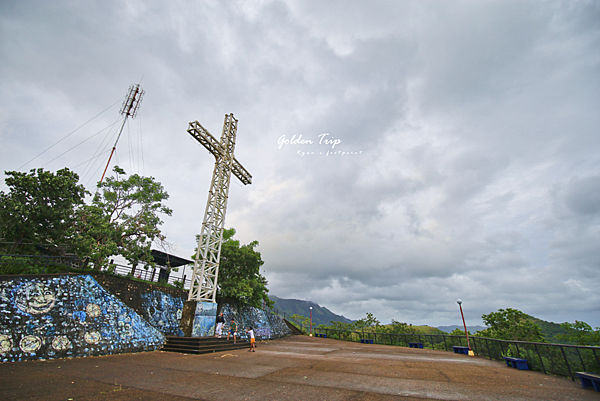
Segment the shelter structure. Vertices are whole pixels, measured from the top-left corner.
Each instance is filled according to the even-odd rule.
[[[151,255],[154,261],[160,268],[158,281],[168,281],[171,269],[187,265],[192,265],[194,262],[191,260],[186,259],[173,255],[157,250],[151,249]],[[185,282],[185,271],[183,271],[182,274],[183,281]]]

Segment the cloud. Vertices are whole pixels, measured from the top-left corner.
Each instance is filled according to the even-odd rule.
[[[385,323],[392,319],[417,324],[454,324],[459,320],[455,300],[460,297],[470,324],[481,324],[481,314],[509,306],[551,321],[582,320],[599,327],[596,289],[600,283],[598,259],[600,165],[598,28],[600,10],[596,3],[472,1],[383,2],[319,2],[291,1],[207,2],[43,3],[3,3],[0,7],[0,74],[0,157],[3,171],[30,168],[73,168],[92,189],[116,137],[119,107],[129,85],[140,82],[146,93],[138,117],[126,125],[115,160],[129,172],[155,176],[169,193],[173,217],[165,218],[164,228],[178,255],[191,256],[201,226],[214,158],[186,132],[189,122],[197,120],[218,138],[225,114],[233,112],[239,121],[235,154],[254,177],[249,187],[232,179],[226,223],[243,243],[258,240],[271,293],[284,298],[310,299],[355,320],[370,311]],[[278,146],[281,136],[313,141]],[[323,134],[338,144],[320,142]]]

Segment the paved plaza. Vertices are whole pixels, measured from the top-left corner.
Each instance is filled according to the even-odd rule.
[[[240,350],[200,355],[190,355],[157,351],[148,353],[0,364],[0,400],[159,400],[172,401],[199,400],[425,400],[600,400],[600,394],[568,379],[531,371],[523,371],[507,367],[504,363],[442,351],[355,343],[303,336],[292,336],[283,339],[259,343],[255,353]]]

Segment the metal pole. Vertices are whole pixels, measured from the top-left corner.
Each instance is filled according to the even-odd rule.
[[[459,298],[457,301],[457,302],[459,305],[460,310],[462,319],[463,321],[467,343],[467,345],[469,349],[469,354],[473,353],[472,352],[469,341],[468,333],[466,325],[462,308],[462,302]]]
[[[538,349],[537,344],[534,343],[534,346],[539,359],[543,370],[545,374],[547,374],[543,361],[543,360],[540,354]]]
[[[312,330],[312,309],[314,308],[310,307],[310,332],[309,336],[312,336],[313,335]]]
[[[100,183],[102,183],[119,140],[128,117],[130,116],[135,117],[144,92],[139,85],[132,85],[129,90],[128,96],[122,107],[121,112],[122,115],[125,115],[123,122],[116,140],[113,147],[106,166],[103,173]]]

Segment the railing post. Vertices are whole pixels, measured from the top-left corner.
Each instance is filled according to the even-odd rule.
[[[566,363],[569,374],[569,375],[573,381],[575,381],[574,380],[570,367],[570,363],[569,365],[568,359],[565,354],[564,349],[561,345],[560,348],[563,355],[565,362]]]
[[[534,346],[537,353],[538,357],[540,361],[540,363],[545,374],[547,374],[543,361],[543,360],[540,354],[536,343],[534,343]]]
[[[579,348],[576,348],[577,353],[579,357],[580,361],[582,365],[582,369],[584,372],[587,371],[585,367],[585,365],[581,356],[580,351],[579,353]]]
[[[596,360],[599,370],[600,368],[600,360],[597,354],[596,353],[596,349],[594,348],[592,348],[592,351]]]

